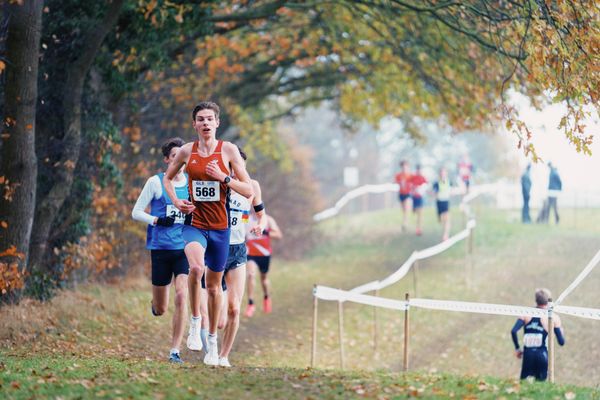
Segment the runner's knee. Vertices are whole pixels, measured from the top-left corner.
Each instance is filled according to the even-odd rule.
[[[187,294],[185,290],[180,290],[176,292],[175,297],[175,305],[176,307],[180,307],[184,305],[186,301]]]
[[[189,274],[189,278],[187,279],[192,279],[198,281],[200,281],[202,277],[204,271],[202,266],[190,266]]]
[[[240,309],[239,302],[236,301],[234,304],[230,303],[228,307],[228,318],[238,318],[240,313]]]
[[[207,286],[207,291],[209,296],[216,296],[220,293],[220,289],[218,284],[213,285]]]

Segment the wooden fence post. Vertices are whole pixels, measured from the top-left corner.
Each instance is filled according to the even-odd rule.
[[[554,332],[553,310],[552,299],[548,299],[548,303],[550,304],[550,308],[548,312],[548,350],[549,354],[548,355],[549,361],[548,365],[549,369],[548,373],[550,382],[553,383],[555,382],[555,366],[554,359],[555,355],[554,346]]]
[[[345,367],[345,362],[344,349],[343,336],[344,338],[343,331],[343,303],[340,301],[338,301],[338,313],[339,335],[340,357],[340,364],[342,371]]]
[[[407,306],[404,316],[404,342],[403,365],[403,369],[405,372],[408,371],[409,365],[409,306]],[[406,292],[405,297],[406,301],[409,302],[409,294]]]
[[[316,363],[317,349],[317,320],[318,316],[317,312],[318,308],[318,299],[313,293],[313,313],[312,334],[312,338],[311,361],[311,368],[314,368]],[[313,286],[316,288],[316,285]]]
[[[378,349],[378,315],[377,311],[378,307],[374,307],[374,351],[376,352]],[[375,296],[379,298],[379,289],[375,289]]]

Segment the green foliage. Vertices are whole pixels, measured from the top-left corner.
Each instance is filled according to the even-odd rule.
[[[50,274],[37,268],[30,273],[27,277],[24,293],[25,296],[42,301],[47,301],[53,298],[56,294],[58,285],[56,277]]]

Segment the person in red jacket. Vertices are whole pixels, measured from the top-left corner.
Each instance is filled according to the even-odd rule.
[[[422,174],[420,165],[416,164],[415,173],[411,175],[410,182],[410,194],[412,199],[413,207],[413,211],[416,215],[417,220],[416,223],[416,235],[420,236],[422,233],[422,211],[424,199],[423,198],[427,189],[427,180]]]
[[[409,203],[411,189],[410,186],[411,174],[409,170],[409,163],[405,160],[401,160],[400,165],[401,171],[395,175],[395,181],[399,186],[399,200],[401,204],[402,212],[402,231],[406,231],[407,227],[407,218]]]
[[[248,258],[247,267],[247,285],[248,305],[244,315],[251,318],[255,311],[254,298],[253,300],[254,290],[254,278],[257,267],[260,272],[262,289],[264,294],[263,301],[263,311],[269,314],[272,310],[272,304],[270,294],[270,283],[268,279],[268,275],[272,250],[271,239],[282,239],[282,233],[274,218],[267,214],[267,225],[260,235],[251,232],[247,234],[247,238],[246,242]],[[256,225],[256,221],[252,221],[252,225]],[[250,217],[254,220],[255,216]]]

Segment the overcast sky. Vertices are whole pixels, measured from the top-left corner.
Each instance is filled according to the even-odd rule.
[[[534,133],[532,141],[536,148],[538,155],[543,158],[546,162],[550,161],[557,166],[565,189],[578,191],[589,190],[600,193],[600,124],[597,113],[593,110],[591,116],[588,120],[586,131],[594,135],[594,142],[592,146],[592,157],[577,152],[573,145],[569,143],[563,132],[559,131],[557,127],[561,118],[565,113],[565,107],[561,105],[553,105],[547,107],[540,112],[529,106],[528,101],[521,97],[515,97],[515,102],[518,106],[521,118],[533,129]],[[541,166],[534,166],[534,170],[537,175],[546,173],[545,168]],[[522,167],[526,165],[527,161],[525,157],[521,156]]]

